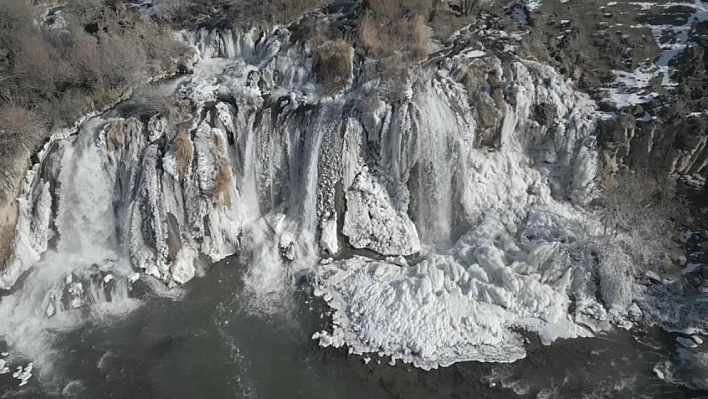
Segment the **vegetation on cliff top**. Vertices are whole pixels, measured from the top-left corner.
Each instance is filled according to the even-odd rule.
[[[72,126],[81,115],[102,108],[118,99],[129,89],[152,78],[176,71],[178,59],[185,54],[187,47],[173,36],[169,27],[147,18],[120,2],[104,2],[100,0],[73,0],[64,5],[54,7],[36,6],[24,0],[5,0],[0,3],[0,203],[4,203],[17,193],[11,192],[18,174],[24,168],[29,157],[54,129]]]

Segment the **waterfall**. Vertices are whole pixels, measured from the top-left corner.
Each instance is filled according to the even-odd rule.
[[[413,101],[415,106],[414,119],[418,136],[418,149],[415,181],[410,183],[415,187],[414,219],[420,236],[423,242],[431,244],[440,243],[450,243],[456,222],[455,217],[459,211],[459,202],[465,189],[465,171],[470,144],[474,138],[474,125],[471,118],[463,112],[450,106],[456,100],[442,93],[446,91],[455,92],[433,80],[432,84],[423,85],[415,94]]]
[[[56,248],[48,250],[31,270],[14,293],[0,299],[0,335],[16,353],[39,364],[43,375],[50,375],[54,354],[51,348],[54,334],[77,327],[89,319],[98,321],[124,314],[134,309],[139,302],[129,298],[129,286],[136,278],[130,264],[119,256],[113,210],[113,183],[104,153],[106,149],[100,146],[97,140],[105,121],[97,117],[84,125],[76,137],[54,147],[60,157],[55,193],[56,211],[55,225],[58,234]]]
[[[312,72],[312,46],[292,38],[290,30],[279,27],[261,33],[199,30],[184,35],[201,53],[193,75],[169,84],[179,101],[174,115],[132,114],[123,106],[85,122],[77,135],[55,140],[25,191],[20,234],[34,267],[15,292],[1,299],[0,315],[8,319],[0,333],[16,352],[37,361],[43,370],[51,363],[51,332],[127,311],[140,302],[131,298],[137,283],[165,293],[205,272],[203,265],[237,253],[247,267],[244,300],[255,313],[286,311],[294,281],[310,282],[334,311],[334,331],[315,334],[322,345],[349,346],[355,353],[378,352],[427,368],[468,360],[513,362],[526,354],[517,327],[538,333],[544,342],[591,334],[570,310],[573,275],[591,275],[593,265],[573,271],[566,261],[570,242],[583,239],[593,227],[592,215],[582,207],[592,198],[596,154],[594,136],[595,110],[592,101],[549,67],[509,56],[457,57],[455,45],[443,51],[445,60],[411,70],[411,87],[399,101],[388,101],[379,89],[381,81],[360,82],[344,93],[328,94]],[[548,121],[535,120],[533,108],[550,103]],[[350,248],[379,255],[369,258],[344,256]],[[490,69],[496,71],[496,93],[487,81]],[[38,259],[53,235],[56,246]],[[491,103],[493,112],[480,116]]]

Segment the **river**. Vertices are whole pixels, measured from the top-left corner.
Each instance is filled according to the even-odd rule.
[[[399,362],[395,367],[376,355],[364,357],[347,354],[346,350],[319,347],[310,337],[314,332],[328,326],[327,309],[303,287],[291,295],[293,306],[280,314],[258,315],[244,305],[243,275],[245,268],[233,257],[213,266],[207,275],[188,283],[181,298],[150,297],[145,299],[141,307],[118,320],[88,323],[78,330],[60,334],[54,345],[58,350],[50,382],[37,376],[21,389],[9,374],[0,377],[2,398],[203,398],[497,398],[519,397],[560,398],[691,398],[708,394],[686,389],[657,378],[652,369],[661,362],[679,363],[676,341],[672,335],[657,329],[631,332],[617,331],[596,338],[563,340],[544,347],[528,336],[528,357],[511,364],[498,364],[467,362],[427,372]]]

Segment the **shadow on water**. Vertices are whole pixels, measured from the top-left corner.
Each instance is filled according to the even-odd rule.
[[[327,308],[304,289],[294,292],[292,299],[294,305],[286,314],[263,316],[255,315],[243,308],[242,274],[244,270],[234,258],[215,265],[204,277],[189,283],[182,299],[151,298],[139,309],[123,319],[107,325],[91,325],[61,336],[55,344],[60,350],[58,386],[54,393],[45,393],[40,382],[34,379],[21,392],[10,376],[0,376],[0,397],[35,398],[188,398],[504,398],[512,397],[603,398],[679,398],[700,397],[705,394],[671,385],[655,377],[652,371],[654,365],[673,356],[674,337],[658,330],[634,333],[618,332],[599,338],[567,340],[544,346],[529,336],[527,358],[512,364],[464,363],[426,372],[407,365],[388,366],[388,360],[374,355],[361,357],[347,354],[346,349],[322,349],[311,337],[313,332],[328,328]]]

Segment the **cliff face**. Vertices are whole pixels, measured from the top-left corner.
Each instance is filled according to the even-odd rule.
[[[611,171],[623,168],[642,169],[683,182],[695,189],[703,187],[707,175],[705,145],[706,140],[705,61],[705,32],[708,15],[705,3],[698,1],[680,3],[663,2],[625,3],[591,0],[576,4],[542,1],[534,9],[512,6],[507,9],[508,16],[495,19],[507,31],[522,36],[521,43],[516,50],[522,57],[536,59],[553,66],[560,72],[572,79],[578,88],[596,100],[603,115],[598,137],[603,159]],[[491,8],[503,8],[507,5],[497,1]]]
[[[604,144],[607,163],[613,168],[624,165],[632,169],[650,169],[662,175],[679,177],[691,185],[699,188],[704,185],[706,168],[708,161],[706,126],[706,117],[696,115],[680,118],[674,117],[670,128],[664,123],[660,123],[655,120],[640,120],[629,113],[616,120],[600,124],[599,138]]]

